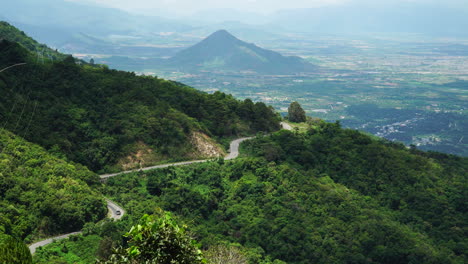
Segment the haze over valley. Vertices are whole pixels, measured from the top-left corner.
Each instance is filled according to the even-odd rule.
[[[362,1],[295,9],[282,8],[262,14],[244,10],[242,4],[236,8],[206,9],[178,15],[160,10],[153,16],[139,12],[110,8],[104,4],[65,2],[59,0],[35,1],[22,0],[8,3],[6,8],[15,11],[3,14],[7,20],[20,26],[28,33],[51,46],[82,59],[108,65],[113,68],[179,81],[206,92],[222,91],[240,98],[249,98],[271,104],[284,115],[290,101],[299,101],[309,115],[331,121],[340,120],[344,126],[369,132],[375,135],[424,149],[468,156],[468,146],[464,135],[468,132],[466,83],[468,79],[468,37],[465,29],[468,25],[468,12],[464,5],[454,1],[442,5],[436,1],[430,3],[398,1],[381,4]],[[214,39],[215,32],[227,32],[225,39]],[[272,63],[265,53],[278,53]],[[370,117],[366,114],[369,110],[378,114]],[[54,20],[48,19],[51,13]]]
[[[258,264],[358,263],[371,264],[443,263],[454,264],[468,263],[467,203],[468,191],[468,7],[465,0],[293,0],[289,1],[273,0],[18,0],[1,2],[0,18],[0,263],[119,264],[127,263]]]

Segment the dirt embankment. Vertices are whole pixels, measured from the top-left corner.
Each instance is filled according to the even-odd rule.
[[[224,157],[226,154],[224,150],[212,139],[205,134],[200,132],[194,132],[191,136],[191,142],[194,147],[196,151],[193,156],[196,157],[211,158],[220,157]]]

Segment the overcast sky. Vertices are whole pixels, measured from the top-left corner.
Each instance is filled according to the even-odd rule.
[[[270,13],[281,9],[300,8],[306,8],[330,5],[337,5],[346,3],[370,1],[374,4],[394,2],[411,2],[436,3],[466,8],[468,5],[468,0],[371,0],[285,0],[67,0],[78,2],[91,2],[98,3],[102,5],[114,7],[127,10],[161,9],[181,13],[192,13],[203,9],[222,8],[233,8],[245,11],[250,11],[260,13]]]

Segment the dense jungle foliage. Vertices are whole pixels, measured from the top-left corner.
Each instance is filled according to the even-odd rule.
[[[0,128],[0,237],[7,235],[30,242],[35,238],[79,230],[87,222],[100,220],[105,217],[107,210],[105,202],[101,195],[94,188],[100,184],[98,177],[83,166],[78,164],[68,163],[49,154],[39,146],[32,144]]]
[[[402,145],[373,138],[356,131],[341,129],[339,123],[318,122],[305,133],[282,131],[245,142],[242,147],[247,156],[231,161],[222,160],[183,167],[175,167],[123,175],[109,179],[101,191],[126,208],[127,214],[121,223],[108,223],[105,228],[95,225],[90,226],[87,237],[100,236],[100,241],[90,246],[97,256],[109,257],[111,247],[126,244],[126,239],[115,235],[125,233],[129,226],[137,224],[141,215],[153,213],[161,208],[172,212],[183,222],[187,222],[205,252],[220,245],[234,245],[240,248],[240,256],[252,263],[466,263],[466,224],[467,220],[466,201],[468,159],[437,153],[428,153],[406,148]],[[62,255],[59,259],[66,259],[69,255],[62,252],[67,242],[44,249],[36,258],[39,263],[47,263],[45,256]]]
[[[392,211],[398,221],[409,226],[419,232],[426,234],[436,243],[449,249],[456,255],[465,258],[468,250],[467,229],[466,224],[468,220],[467,210],[468,184],[468,159],[434,152],[424,152],[413,149],[408,150],[403,144],[376,140],[357,131],[341,129],[339,123],[329,123],[321,122],[318,126],[312,127],[305,133],[294,133],[287,131],[278,132],[269,137],[262,138],[246,143],[246,149],[252,155],[262,157],[270,161],[289,165],[297,169],[320,175],[327,175],[334,181],[373,199],[381,206]]]
[[[441,238],[433,236],[434,229],[428,221],[420,220],[418,211],[410,207],[406,209],[393,209],[383,205],[380,197],[376,195],[366,195],[355,189],[335,182],[330,175],[293,166],[287,163],[278,163],[261,158],[246,158],[228,162],[219,161],[186,167],[176,167],[109,179],[104,192],[123,205],[130,219],[153,211],[159,207],[173,212],[187,221],[205,249],[218,244],[235,243],[242,244],[252,263],[259,263],[262,258],[277,259],[290,263],[463,263],[466,259],[464,246],[466,242],[463,232],[465,214],[460,213],[447,221],[444,215],[439,216],[439,221],[454,230],[444,231],[447,237]],[[414,197],[413,204],[426,203],[428,207],[433,202],[422,197]],[[250,144],[254,145],[269,139],[259,139]],[[407,153],[408,157],[417,158],[414,154]],[[419,175],[426,172],[419,170]]]
[[[16,67],[0,74],[0,120],[4,122],[5,128],[56,153],[64,153],[67,158],[87,166],[92,170],[97,171],[110,168],[123,158],[136,151],[142,145],[161,160],[176,159],[191,157],[195,151],[191,139],[192,132],[201,132],[216,138],[255,133],[259,131],[271,131],[279,129],[279,119],[272,109],[263,103],[254,103],[250,100],[240,101],[224,93],[207,94],[181,84],[151,77],[139,77],[132,73],[110,70],[103,66],[78,65],[72,57],[59,61],[38,62],[34,55],[18,44],[4,40],[0,44],[0,68],[20,62],[27,62],[27,65]]]
[[[136,224],[140,215],[154,212],[157,207],[173,212],[190,225],[197,238],[205,249],[221,244],[241,244],[243,253],[253,264],[268,260],[283,261],[289,263],[464,263],[466,259],[466,192],[468,161],[464,158],[437,153],[428,153],[406,148],[402,145],[375,139],[356,131],[341,129],[339,123],[320,122],[305,133],[282,131],[246,142],[243,148],[251,157],[229,161],[219,161],[183,167],[176,167],[124,175],[109,179],[103,190],[105,194],[121,203],[127,211],[126,221]],[[113,242],[119,244],[125,241],[121,239]]]

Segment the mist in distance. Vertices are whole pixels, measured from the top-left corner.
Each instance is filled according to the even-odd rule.
[[[106,31],[121,31],[147,28],[154,32],[177,32],[191,28],[229,22],[231,28],[255,26],[272,33],[298,33],[355,34],[379,32],[427,34],[433,36],[447,36],[454,37],[467,36],[468,18],[468,8],[465,0],[436,1],[410,0],[371,1],[367,0],[297,0],[289,1],[271,0],[228,0],[224,1],[204,0],[199,1],[181,0],[164,0],[160,1],[140,0],[131,1],[121,0],[47,0],[41,1],[23,0],[3,2],[0,17],[12,23],[27,25],[26,29],[31,26],[44,26],[58,28],[74,29],[80,32],[92,32],[96,28],[107,27]]]

